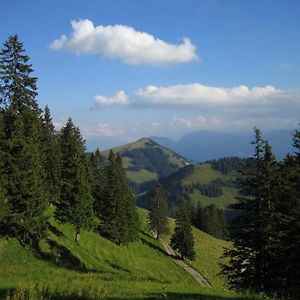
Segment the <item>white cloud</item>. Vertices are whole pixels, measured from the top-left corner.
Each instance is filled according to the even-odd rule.
[[[170,127],[173,128],[179,127],[190,128],[193,126],[192,121],[191,119],[187,119],[182,117],[178,117],[175,115],[174,117],[173,115],[171,122],[169,124]]]
[[[267,100],[275,96],[286,96],[286,91],[281,90],[269,85],[262,87],[256,87],[250,88],[244,85],[231,88],[217,87],[208,86],[197,83],[193,83],[194,84],[178,85],[163,87],[159,87],[151,85],[137,91],[136,95],[141,98],[141,101],[147,104],[158,105],[191,106],[201,106],[206,105],[210,106],[221,105],[239,105],[255,103],[258,104]]]
[[[51,43],[50,47],[55,50],[65,50],[72,53],[81,54],[94,54],[99,55],[113,59],[120,59],[129,64],[171,65],[170,64],[184,63],[199,59],[196,53],[196,48],[188,38],[184,38],[182,43],[178,45],[170,44],[162,40],[156,38],[149,33],[137,31],[133,28],[125,25],[101,26],[94,26],[93,22],[87,19],[77,21],[74,20],[70,22],[73,30],[71,37],[63,35]]]
[[[97,95],[94,97],[97,107],[101,107],[120,106],[125,106],[129,104],[128,96],[126,94],[123,90],[120,90],[112,97],[111,98],[100,95]]]
[[[88,137],[107,137],[111,138],[122,137],[126,136],[126,133],[122,127],[115,124],[116,125],[105,123],[98,123],[97,125],[92,127],[93,128],[86,128],[86,134],[84,134]]]

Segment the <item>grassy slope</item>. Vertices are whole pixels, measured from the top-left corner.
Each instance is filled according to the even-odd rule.
[[[70,295],[73,290],[89,287],[93,289],[98,298],[102,296],[113,299],[122,299],[145,298],[149,297],[160,298],[162,293],[166,293],[173,299],[199,299],[199,295],[211,295],[201,298],[206,300],[223,299],[245,299],[225,290],[222,285],[223,281],[217,277],[219,257],[221,253],[221,249],[227,242],[218,240],[195,229],[194,233],[196,240],[197,259],[193,265],[200,270],[207,277],[214,287],[210,289],[199,287],[192,277],[172,262],[171,258],[165,255],[162,247],[150,234],[146,225],[146,214],[144,210],[139,210],[143,224],[143,230],[138,241],[126,246],[117,246],[94,232],[83,231],[79,246],[73,242],[74,229],[69,225],[60,225],[51,220],[51,224],[56,228],[50,233],[49,240],[41,243],[43,257],[27,248],[22,248],[15,239],[8,240],[0,239],[0,299],[6,289],[21,287],[46,286],[53,292],[57,290]]]
[[[203,164],[201,165],[195,166],[195,171],[190,175],[186,177],[183,181],[183,185],[190,185],[194,183],[208,184],[209,182],[220,178],[225,181],[231,179],[232,175],[224,175],[218,171],[214,170],[210,164]],[[224,209],[227,205],[234,202],[237,195],[237,189],[229,187],[222,187],[223,195],[219,197],[208,197],[202,194],[194,188],[194,192],[190,194],[192,202],[196,204],[199,200],[203,206],[215,203],[219,207]]]
[[[142,183],[144,182],[158,179],[158,175],[156,173],[152,172],[149,171],[145,169],[141,169],[140,171],[127,171],[126,173],[128,178],[137,183]]]

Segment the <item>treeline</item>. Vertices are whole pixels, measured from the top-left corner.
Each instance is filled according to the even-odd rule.
[[[211,164],[213,169],[218,171],[225,175],[226,175],[234,171],[240,171],[246,160],[247,159],[243,159],[236,157],[229,157],[225,158],[215,159],[206,162]]]
[[[81,228],[96,230],[117,244],[123,244],[136,240],[139,230],[139,221],[136,209],[134,195],[128,187],[125,173],[120,156],[110,152],[107,162],[104,163],[98,150],[90,156],[86,156],[84,143],[79,128],[75,126],[71,118],[67,122],[65,126],[58,132],[54,128],[48,106],[43,111],[39,108],[36,99],[37,93],[36,78],[32,76],[33,70],[22,44],[16,35],[9,37],[0,53],[0,208],[0,234],[9,237],[15,237],[23,245],[38,247],[39,241],[47,236],[48,218],[47,211],[51,205],[55,208],[54,216],[61,223],[70,223],[74,226],[75,240],[79,242]]]
[[[233,221],[234,247],[225,251],[225,256],[229,259],[229,263],[223,266],[223,273],[227,275],[228,281],[231,287],[237,290],[248,290],[278,297],[282,299],[300,299],[300,176],[300,131],[296,130],[293,136],[294,155],[289,155],[281,162],[277,161],[268,142],[263,139],[259,130],[255,128],[255,138],[252,143],[255,147],[255,152],[253,158],[247,161],[247,165],[243,168],[239,179],[240,193],[237,203],[231,205],[231,208],[237,212],[238,217]]]
[[[230,236],[226,219],[224,210],[218,207],[214,204],[209,205],[203,207],[199,201],[196,208],[193,207],[191,214],[192,224],[197,228],[211,235],[221,239],[228,240]]]
[[[222,196],[223,194],[223,192],[222,187],[226,185],[222,180],[221,178],[217,178],[216,180],[213,180],[207,184],[193,183],[191,186],[191,193],[195,192],[193,190],[195,189],[199,191],[202,195],[209,197],[213,197],[213,198]]]

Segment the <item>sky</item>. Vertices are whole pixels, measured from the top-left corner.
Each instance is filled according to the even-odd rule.
[[[56,128],[60,129],[70,116],[80,129],[90,151],[97,147],[104,149],[132,141],[147,136],[160,136],[178,139],[186,133],[205,130],[238,134],[248,133],[256,126],[267,132],[276,129],[292,129],[297,127],[300,119],[300,1],[296,0],[142,0],[90,0],[12,1],[0,0],[0,37],[1,47],[9,36],[17,33],[25,48],[38,78],[38,102],[41,108],[48,104]]]

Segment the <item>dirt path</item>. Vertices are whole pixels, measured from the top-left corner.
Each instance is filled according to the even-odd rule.
[[[173,257],[175,263],[182,268],[192,276],[198,283],[204,287],[211,287],[211,286],[207,280],[197,271],[186,264],[185,262],[178,258],[178,257],[172,248],[167,242],[160,238],[159,239],[163,246],[165,250],[168,254],[169,255]]]

